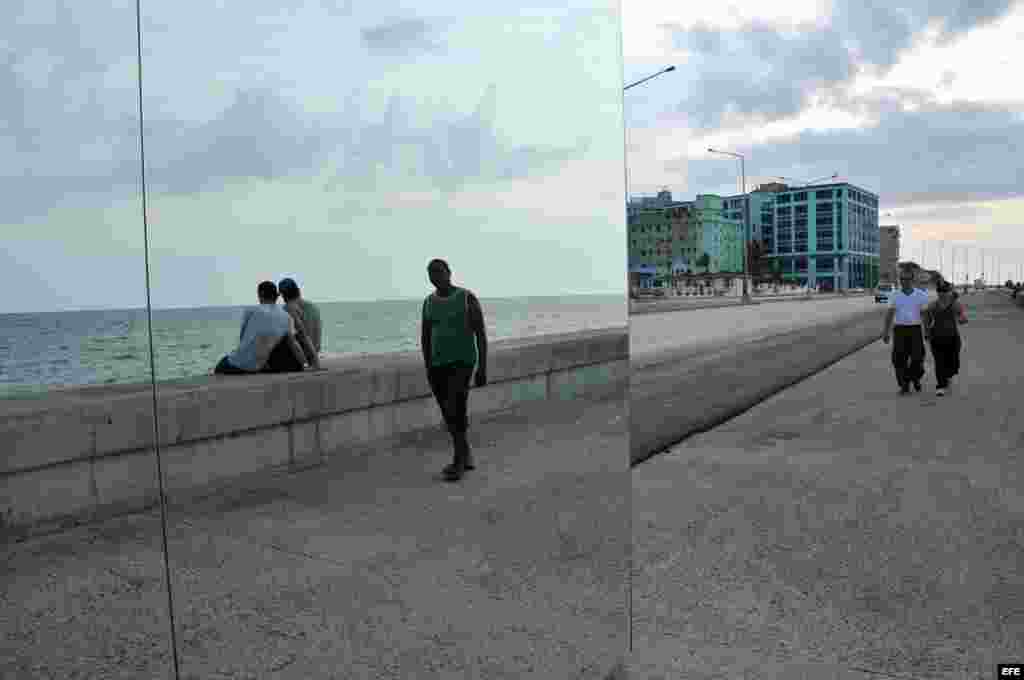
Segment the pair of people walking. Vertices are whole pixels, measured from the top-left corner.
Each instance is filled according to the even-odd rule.
[[[943,396],[949,388],[951,379],[959,373],[962,344],[958,326],[967,323],[966,312],[949,282],[941,280],[937,287],[938,299],[931,303],[925,290],[914,287],[914,274],[908,270],[900,273],[901,289],[892,295],[886,318],[883,340],[887,345],[892,338],[892,362],[901,395],[909,394],[911,384],[918,393],[923,390],[921,382],[924,376],[925,342],[931,346],[936,371],[936,395]]]

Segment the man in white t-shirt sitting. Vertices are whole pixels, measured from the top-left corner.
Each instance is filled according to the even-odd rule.
[[[927,323],[923,323],[922,316],[928,314],[924,309],[929,303],[927,291],[913,287],[914,276],[911,271],[905,270],[900,273],[901,289],[891,295],[885,322],[884,341],[887,345],[893,336],[892,361],[901,394],[908,394],[911,382],[919,393],[922,389],[921,380],[924,375],[925,344]]]

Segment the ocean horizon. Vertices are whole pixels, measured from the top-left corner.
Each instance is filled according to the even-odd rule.
[[[0,311],[0,316],[60,314],[87,312],[146,312],[146,306],[132,307],[97,307],[79,307],[51,310]],[[570,293],[559,295],[506,296],[480,297],[481,301],[521,300],[546,300],[572,298],[613,298],[621,296],[626,300],[626,292],[621,293]],[[422,302],[426,295],[425,296],[347,300],[311,300],[318,305],[339,304],[363,304],[401,302]],[[255,301],[251,303],[237,304],[223,304],[188,306],[174,306],[152,307],[153,312],[166,311],[221,309],[243,309],[256,305]]]
[[[84,309],[27,313],[0,313],[0,398],[37,397],[51,389],[103,384],[128,384],[151,381],[148,313],[144,307],[124,309]],[[254,304],[152,309],[153,337],[157,382],[207,375],[220,358],[237,347],[242,312]],[[625,293],[493,298],[481,298],[490,340],[501,340],[627,326],[628,306]],[[348,356],[413,351],[419,349],[419,326],[422,298],[398,298],[367,301],[323,302],[312,300],[321,308],[324,354]]]

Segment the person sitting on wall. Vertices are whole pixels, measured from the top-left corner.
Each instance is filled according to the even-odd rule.
[[[284,308],[292,318],[295,324],[299,343],[311,368],[316,369],[320,368],[319,359],[322,343],[322,325],[320,313],[318,306],[302,297],[300,289],[294,280],[290,278],[283,278],[277,286],[284,303]]]
[[[295,323],[287,311],[277,305],[278,291],[274,282],[262,281],[257,288],[259,306],[246,309],[243,315],[238,349],[223,358],[214,369],[214,374],[227,375],[292,372],[302,371],[305,355],[297,340]]]

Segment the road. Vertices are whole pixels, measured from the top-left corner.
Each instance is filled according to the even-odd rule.
[[[1019,407],[1024,390],[1024,364],[1015,360],[1024,334],[1024,312],[994,293],[969,297],[962,369],[949,396],[935,397],[933,363],[928,359],[924,393],[900,397],[889,364],[890,347],[878,341],[732,420],[633,469],[634,540],[633,615],[634,653],[630,679],[827,678],[858,680],[991,677],[995,663],[1024,658],[1024,498],[1021,481],[1024,470],[1024,420]]]
[[[741,306],[742,302],[736,297],[670,297],[651,300],[630,300],[630,313],[635,315],[655,313],[734,306]],[[794,295],[758,295],[753,298],[755,304],[767,304],[807,299],[807,294],[796,294]],[[833,293],[823,293],[813,294],[814,299],[821,300],[850,297],[872,297],[869,293],[859,292],[843,296]]]
[[[672,359],[681,359],[694,354],[709,351],[721,346],[792,331],[809,326],[839,320],[865,310],[882,307],[867,297],[857,297],[777,302],[767,304],[637,315],[630,318],[630,356],[635,368]]]

